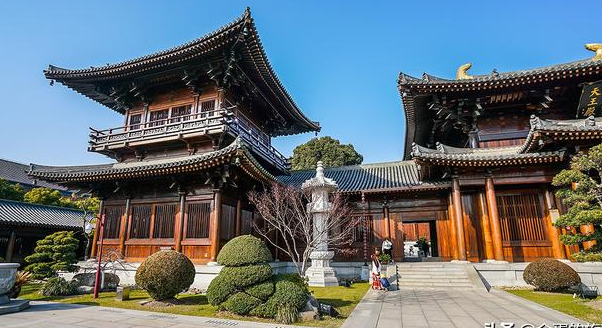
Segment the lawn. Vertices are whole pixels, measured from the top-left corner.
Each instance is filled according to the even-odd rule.
[[[95,299],[90,295],[85,295],[54,297],[46,297],[38,294],[41,284],[31,284],[24,285],[20,298],[32,300],[60,302],[74,304],[92,305],[119,308],[197,316],[227,318],[231,319],[267,322],[274,322],[267,319],[245,317],[219,312],[216,307],[209,305],[204,294],[182,294],[177,297],[183,304],[169,307],[151,307],[140,305],[139,302],[149,299],[148,293],[141,290],[132,290],[129,301],[116,301],[114,292],[100,293],[99,298]],[[369,283],[357,283],[349,287],[314,287],[310,288],[313,294],[319,301],[335,306],[342,316],[337,319],[325,316],[323,320],[313,322],[297,323],[303,325],[319,327],[339,327],[363,297],[369,287]]]
[[[587,322],[598,323],[602,323],[602,310],[597,310],[602,308],[602,296],[600,296],[594,300],[584,300],[578,297],[574,299],[572,294],[557,293],[539,292],[531,290],[505,290],[508,292],[521,297],[540,304],[575,317]],[[588,304],[592,305],[598,303],[598,309],[595,309],[588,305]]]

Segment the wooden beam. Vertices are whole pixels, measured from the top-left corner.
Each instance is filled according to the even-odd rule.
[[[462,202],[460,188],[458,179],[457,175],[452,178],[452,194],[453,206],[454,218],[456,229],[456,236],[458,255],[458,261],[467,261],[466,251],[465,236],[464,228]]]
[[[494,260],[493,238],[492,237],[490,225],[490,221],[487,204],[486,197],[484,193],[480,192],[478,196],[481,218],[481,224],[485,254],[485,260]]]
[[[211,246],[210,261],[215,262],[219,251],[220,233],[221,204],[221,190],[215,189],[214,191],[213,206],[211,214],[211,234],[210,232],[211,240]]]
[[[496,198],[493,181],[491,174],[487,174],[485,178],[485,188],[488,211],[490,222],[492,235],[492,239],[494,255],[495,260],[500,261],[504,261],[503,245],[502,243],[501,228],[497,206]]]
[[[451,256],[453,260],[458,260],[458,254],[457,239],[453,237],[457,235],[456,223],[454,215],[454,207],[453,196],[450,192],[448,199],[449,203],[447,212],[448,216],[448,223],[450,228],[451,234],[450,232],[451,237],[450,240]]]
[[[185,208],[186,192],[181,190],[180,195],[179,212],[177,224],[177,228],[174,240],[175,240],[175,249],[178,253],[182,251],[182,242],[184,235]]]
[[[580,226],[580,230],[581,234],[586,235],[588,235],[594,233],[594,228],[593,224],[586,224],[588,225],[584,225]],[[591,240],[593,241],[589,241],[583,242],[583,249],[587,251],[591,248],[596,245],[596,240]]]
[[[241,232],[242,220],[242,201],[239,197],[237,200],[236,209],[236,213],[235,232],[235,236],[240,236]]]
[[[391,233],[389,213],[389,206],[385,203],[384,207],[383,205],[383,210],[385,229],[385,236],[390,242],[391,240]]]
[[[548,208],[548,214],[545,221],[548,228],[549,238],[552,244],[552,248],[555,259],[566,259],[565,249],[562,244],[560,240],[560,235],[561,233],[559,228],[554,226],[553,224],[558,218],[560,214],[555,202],[555,198],[553,194],[550,190],[547,190],[545,194],[545,198]]]
[[[14,255],[14,250],[16,239],[16,231],[12,230],[9,238],[7,247],[4,259],[8,263],[12,262],[13,253]]]
[[[91,252],[90,254],[90,258],[96,258],[97,254],[97,248],[98,238],[100,230],[100,218],[103,214],[104,210],[104,205],[103,207],[104,200],[100,200],[99,209],[99,214],[97,218],[96,217],[96,222],[92,244]]]
[[[126,200],[125,207],[124,215],[122,216],[121,221],[120,227],[121,227],[119,234],[119,250],[121,258],[125,258],[125,246],[126,236],[128,229],[129,213],[131,200],[129,196]]]

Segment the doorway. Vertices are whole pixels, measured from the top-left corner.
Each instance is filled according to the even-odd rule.
[[[438,260],[438,252],[437,235],[436,220],[430,220],[426,221],[403,221],[404,257],[405,261],[429,261]]]

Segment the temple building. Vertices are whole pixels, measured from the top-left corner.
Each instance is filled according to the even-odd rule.
[[[251,219],[256,215],[246,199],[248,190],[262,187],[262,183],[275,180],[277,175],[287,174],[290,168],[288,160],[271,145],[271,137],[321,130],[320,126],[304,115],[279,80],[269,62],[248,9],[241,17],[212,33],[177,47],[117,64],[83,69],[67,69],[51,66],[44,73],[53,82],[59,82],[79,93],[123,115],[123,127],[90,130],[89,151],[101,153],[116,160],[111,164],[70,167],[53,167],[31,164],[29,176],[94,193],[102,200],[100,214],[104,222],[102,233],[95,234],[92,254],[96,254],[98,238],[101,234],[104,254],[118,254],[128,261],[140,261],[161,248],[172,248],[180,251],[197,263],[214,262],[221,244],[238,234],[251,233]]]
[[[321,130],[319,125],[303,114],[277,77],[268,60],[248,9],[240,18],[210,34],[177,47],[113,65],[73,70],[50,66],[44,75],[123,115],[123,127],[90,130],[89,151],[101,153],[115,160],[112,164],[86,166],[54,167],[32,164],[28,172],[30,177],[93,193],[101,198],[103,249],[136,263],[162,248],[174,248],[200,264],[214,262],[221,244],[237,235],[251,233],[251,221],[258,218],[245,193],[272,180],[298,187],[316,171],[290,171],[289,161],[270,144],[273,137]],[[426,74],[419,78],[400,73],[398,83],[406,119],[405,153],[400,161],[324,169],[326,177],[333,179],[355,207],[354,214],[364,219],[355,230],[352,251],[336,256],[338,261],[361,261],[387,237],[393,242],[393,258],[399,260],[527,262],[541,257],[566,258],[577,249],[562,245],[558,239],[562,232],[551,224],[565,209],[553,193],[552,177],[568,165],[572,156],[602,141],[602,102],[600,94],[602,75],[602,46],[594,44],[586,47],[597,52],[595,56],[581,61],[514,72],[469,76],[470,64],[460,66],[455,79],[445,79]],[[583,226],[584,231],[593,231],[593,226]],[[95,239],[94,250],[101,243]]]

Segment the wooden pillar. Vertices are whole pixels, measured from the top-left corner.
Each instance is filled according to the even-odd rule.
[[[549,237],[552,244],[552,249],[554,258],[559,259],[566,259],[566,254],[564,246],[560,240],[561,232],[559,228],[553,225],[553,224],[558,218],[560,214],[558,209],[556,205],[555,197],[552,191],[546,190],[545,197],[548,209],[548,216],[546,220],[546,223],[548,227]]]
[[[175,250],[178,252],[182,252],[182,241],[184,237],[184,230],[185,210],[185,206],[186,192],[181,190],[179,194],[180,198],[179,211],[177,229],[175,237]]]
[[[452,238],[450,238],[450,244],[451,252],[452,250],[451,256],[453,260],[458,260],[459,252],[458,254],[457,239],[453,237],[457,235],[456,223],[454,215],[453,198],[452,193],[450,193],[448,199],[448,217],[451,234]]]
[[[390,241],[391,241],[391,237],[390,218],[389,207],[386,200],[385,200],[383,208],[384,221],[385,227],[385,237]]]
[[[14,252],[14,249],[16,241],[16,231],[12,230],[10,234],[10,236],[8,242],[6,253],[4,258],[7,263],[11,263]]]
[[[214,192],[213,207],[211,215],[211,256],[210,261],[215,262],[219,251],[220,233],[221,204],[221,191],[217,188]]]
[[[490,225],[490,220],[486,201],[486,197],[484,193],[480,191],[478,198],[481,216],[481,223],[483,238],[485,254],[485,261],[494,260],[493,238],[492,237]]]
[[[235,232],[235,236],[239,236],[241,235],[242,217],[242,201],[240,198],[237,200],[236,209],[236,213]]]
[[[501,228],[497,206],[495,190],[494,189],[493,179],[491,174],[487,174],[485,177],[485,186],[486,198],[491,229],[494,257],[496,261],[504,261],[503,245],[502,243]]]
[[[104,200],[100,199],[99,210],[99,214],[97,218],[96,217],[96,222],[92,244],[91,252],[90,254],[90,258],[96,258],[97,254],[97,247],[100,230],[100,218],[102,217],[104,210]]]
[[[121,258],[125,258],[125,250],[126,244],[125,246],[126,237],[128,229],[129,214],[131,199],[129,196],[126,200],[125,207],[125,212],[121,219],[121,223],[120,226],[121,226],[119,238],[119,250]]]
[[[463,215],[462,202],[459,181],[457,176],[452,177],[452,194],[453,206],[454,218],[456,229],[456,237],[458,253],[458,261],[467,261],[466,253],[465,234]]]

